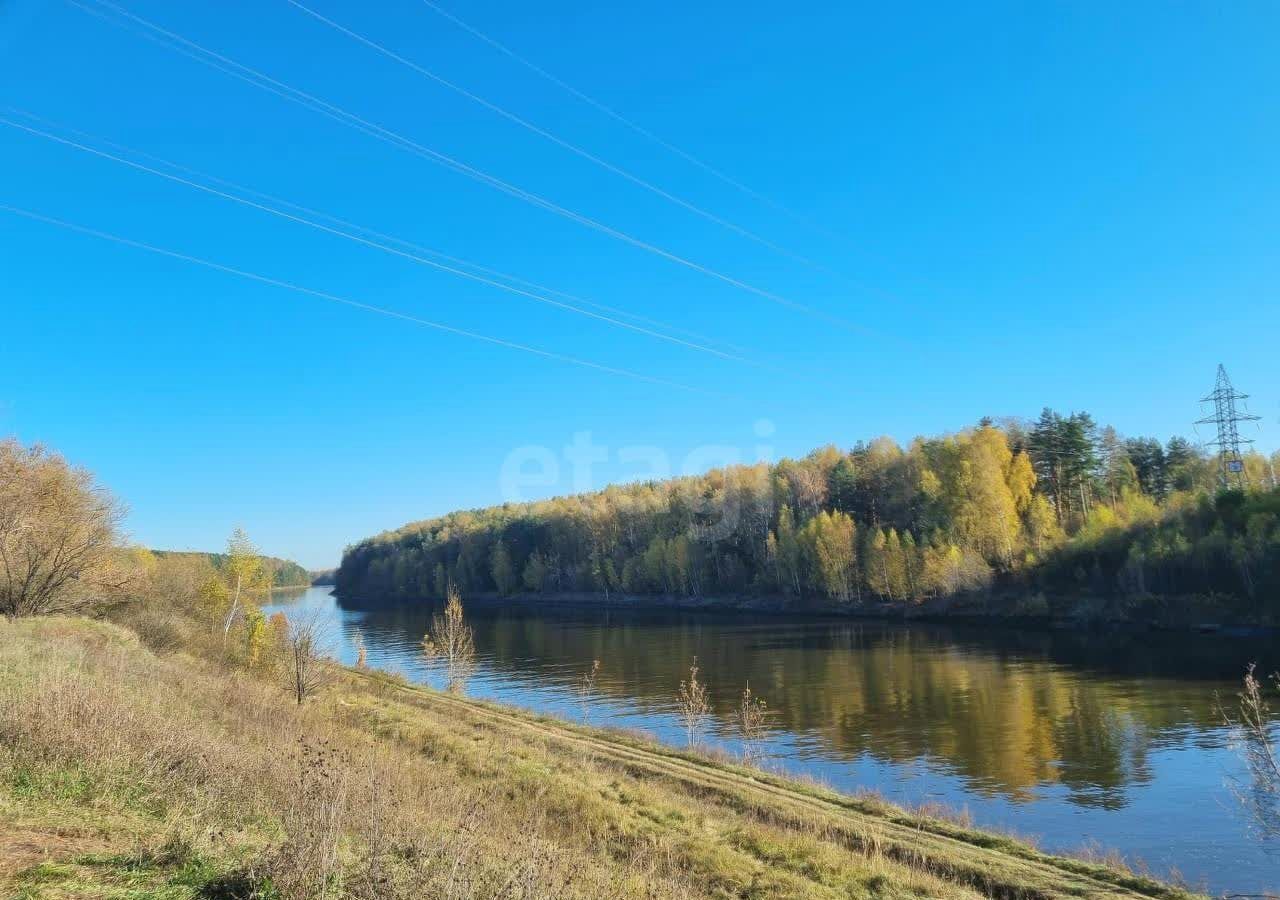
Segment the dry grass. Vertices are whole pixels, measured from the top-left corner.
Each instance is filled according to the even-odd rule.
[[[299,707],[279,685],[180,652],[157,657],[125,628],[80,620],[46,619],[0,623],[0,832],[24,837],[0,843],[0,894],[24,897],[194,897],[671,898],[1044,897],[1181,896],[1179,891],[1101,866],[1049,857],[1016,842],[655,745],[641,737],[602,732],[424,689],[375,673],[345,672],[314,701]],[[29,849],[43,842],[53,850],[42,860]]]

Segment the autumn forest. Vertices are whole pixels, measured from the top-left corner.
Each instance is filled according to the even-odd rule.
[[[905,449],[887,437],[843,451],[826,446],[801,459],[719,469],[694,477],[620,485],[592,493],[448,514],[370,538],[348,548],[336,577],[340,593],[362,599],[439,599],[452,583],[464,593],[529,597],[581,594],[697,600],[708,605],[763,598],[787,608],[908,608],[963,598],[973,605],[1013,596],[1004,612],[1044,616],[1059,596],[1092,598],[1094,613],[1125,616],[1146,608],[1157,612],[1192,596],[1253,620],[1280,612],[1264,605],[1280,559],[1280,500],[1273,459],[1251,453],[1236,489],[1222,491],[1219,460],[1185,439],[1124,438],[1082,412],[1064,416],[1047,408],[1035,422],[986,420],[957,434],[914,439]]]

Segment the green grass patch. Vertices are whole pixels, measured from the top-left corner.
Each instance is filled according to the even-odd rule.
[[[18,877],[15,900],[28,900],[91,896],[105,900],[254,900],[273,900],[279,895],[267,880],[256,878],[222,860],[202,855],[183,842],[171,842],[156,850],[145,850],[129,853],[84,854],[70,862],[38,864]]]
[[[15,800],[31,802],[48,801],[74,803],[84,803],[93,797],[97,789],[96,780],[85,770],[78,767],[46,770],[25,766],[16,766],[10,771],[7,788]]]

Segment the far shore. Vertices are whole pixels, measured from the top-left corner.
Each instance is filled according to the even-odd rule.
[[[1196,614],[1198,607],[1212,608],[1207,598],[1189,596],[1167,606],[1163,616],[1115,615],[1104,597],[1047,597],[1037,594],[1029,597],[1045,610],[1028,610],[1027,594],[996,594],[989,596],[961,596],[910,606],[881,603],[838,605],[820,603],[798,604],[788,598],[769,596],[745,597],[690,597],[671,595],[578,592],[522,593],[502,596],[490,591],[465,595],[468,603],[538,607],[692,611],[714,613],[745,613],[801,619],[850,619],[943,624],[978,624],[1037,630],[1054,630],[1199,633],[1228,637],[1253,638],[1280,634],[1280,626],[1266,622],[1242,621]],[[331,588],[336,595],[353,604],[377,607],[437,603],[433,598],[375,598],[343,596],[333,585],[314,585]]]

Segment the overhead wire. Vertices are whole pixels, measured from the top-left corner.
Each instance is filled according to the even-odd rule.
[[[125,158],[0,116],[0,124],[8,126],[84,152],[269,214],[442,271],[549,305],[567,310],[626,329],[701,352],[752,365],[764,365],[733,354],[585,309],[449,265],[337,228],[243,197],[238,196]]]
[[[792,210],[765,194],[747,185],[708,163],[694,154],[665,139],[617,111],[613,108],[550,72],[431,0],[420,0],[426,7],[519,64],[642,137],[703,171],[740,192],[825,236],[842,240],[846,239],[810,218]]]
[[[586,160],[701,217],[793,260],[823,271],[830,271],[827,267],[807,257],[703,208],[622,168],[419,64],[393,51],[384,45],[320,13],[296,0],[283,1],[325,25],[405,67]]]
[[[107,241],[190,263],[260,283],[300,293],[335,303],[479,341],[606,373],[694,393],[711,394],[706,390],[666,379],[524,344],[493,336],[312,288],[108,232],[40,213],[26,208],[0,203],[0,210],[30,219]]]
[[[454,265],[472,268],[493,278],[501,278],[527,289],[561,297],[574,303],[578,303],[694,338],[702,343],[696,344],[643,330],[648,334],[748,364],[757,365],[756,361],[742,355],[751,352],[734,345],[679,328],[668,323],[561,291],[431,248],[245,186],[192,168],[85,131],[67,126],[13,106],[3,105],[0,109],[42,124],[147,160],[196,178],[327,221],[342,228],[354,229],[373,238],[446,260]],[[541,297],[534,297],[527,292],[522,295],[595,318],[593,313]],[[719,343],[735,352],[729,355],[704,344]],[[634,326],[605,318],[609,322],[630,329]],[[25,129],[42,137],[55,138],[35,130]],[[447,270],[454,274],[471,277],[470,273]],[[493,285],[508,290],[506,285]],[[112,159],[127,164],[127,160]],[[73,144],[78,149],[87,149]]]
[[[788,207],[762,192],[743,183],[690,152],[665,139],[592,96],[553,74],[431,0],[420,0],[426,7],[501,53],[642,137],[762,204],[828,239],[852,247],[858,247],[858,242]],[[805,260],[812,267],[858,290],[875,294],[896,303],[906,302],[898,295],[877,285],[853,278],[824,264],[810,260]]]
[[[778,304],[810,315],[842,328],[857,332],[875,333],[865,327],[756,286],[701,264],[569,209],[444,154],[234,60],[147,20],[108,0],[66,0],[69,4],[118,25],[122,24],[87,4],[96,4],[174,43],[158,42],[204,64],[330,117],[343,124],[471,178],[540,208],[722,282]]]

